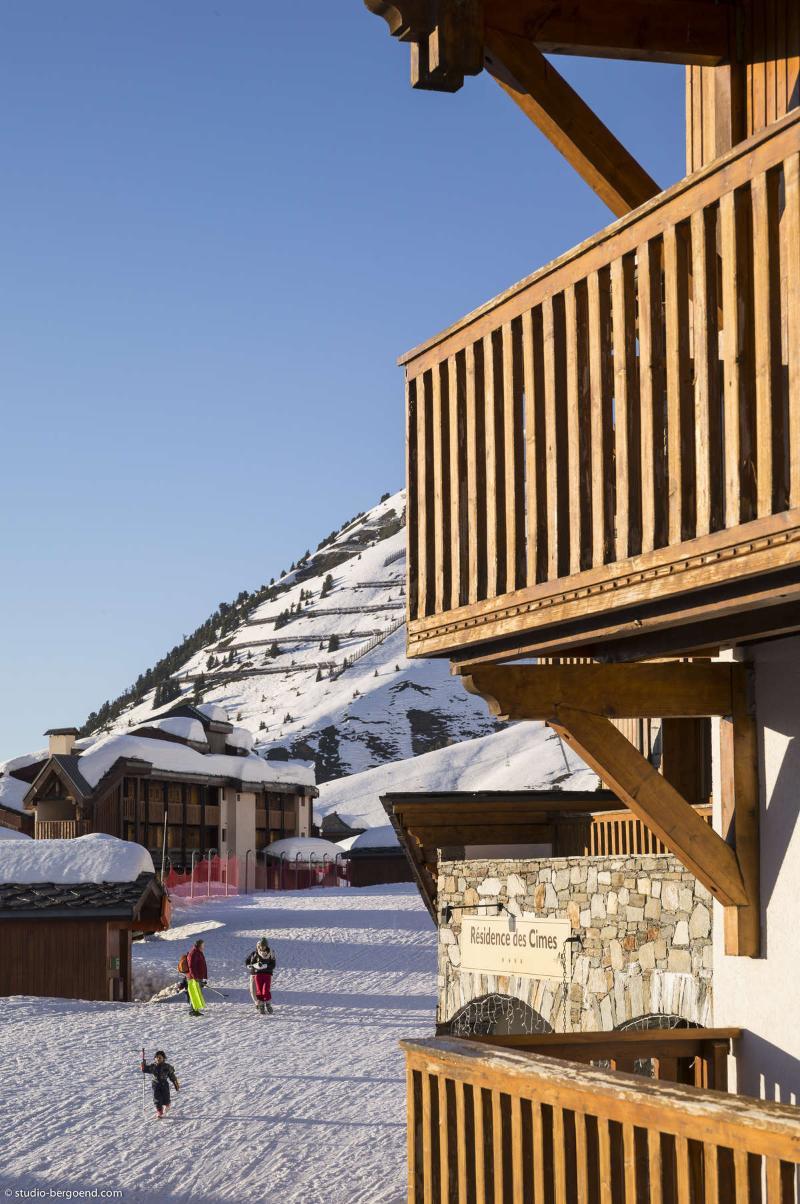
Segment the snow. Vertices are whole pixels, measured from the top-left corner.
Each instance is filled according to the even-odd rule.
[[[291,761],[284,762],[266,761],[257,755],[233,756],[222,754],[204,754],[181,744],[133,735],[122,734],[103,737],[81,756],[79,766],[86,781],[94,788],[120,757],[135,758],[151,763],[156,769],[234,779],[252,783],[287,782],[314,785],[314,768],[309,762]]]
[[[230,734],[226,735],[226,744],[232,747],[249,751],[253,749],[255,740],[253,733],[248,729],[241,726],[234,726]]]
[[[350,836],[336,843],[339,849],[345,852],[349,851],[357,837],[355,836]]]
[[[23,800],[31,784],[9,776],[7,772],[0,775],[0,804],[18,811],[23,811]]]
[[[228,714],[224,707],[213,703],[200,703],[195,709],[202,713],[211,721],[226,723],[228,722]]]
[[[106,834],[95,833],[72,839],[60,840],[4,841],[0,850],[0,883],[93,883],[134,881],[142,873],[152,873],[154,868],[150,854],[139,845]]]
[[[2,826],[0,826],[0,841],[11,839],[31,840],[32,838],[28,834]]]
[[[285,1204],[398,1204],[406,1198],[405,1069],[399,1039],[433,1035],[435,1018],[436,934],[413,885],[275,893],[177,906],[174,929],[134,945],[134,971],[138,981],[176,982],[178,956],[203,934],[211,984],[228,998],[207,991],[208,1011],[203,1020],[191,1020],[183,1003],[126,1004],[18,997],[0,999],[0,1061],[9,1122],[4,1125],[0,1185],[13,1191],[56,1188],[119,1189],[138,1204],[249,1204],[265,1198]],[[141,1045],[150,1057],[163,1047],[182,1084],[169,1120],[154,1121],[149,1086],[142,1114]],[[258,1017],[249,998],[243,960],[265,932],[278,956],[273,986],[275,1016]]]
[[[512,724],[506,729],[486,737],[465,741],[410,759],[391,762],[352,776],[319,785],[320,796],[314,803],[315,821],[334,811],[351,827],[383,827],[386,823],[386,815],[379,797],[388,792],[556,789],[594,790],[600,779],[548,728],[538,721]]]
[[[182,739],[202,744],[207,744],[207,739],[205,729],[199,720],[183,716],[169,716],[164,718],[149,721],[147,726],[158,729]]]
[[[350,847],[350,851],[385,848],[399,847],[399,840],[393,827],[389,823],[381,826],[370,829],[354,838]]]
[[[334,858],[342,852],[338,845],[325,839],[317,837],[289,837],[272,842],[266,849],[267,855],[279,858],[283,855],[290,860],[297,858],[307,859],[312,856],[316,859],[320,859],[324,856]]]

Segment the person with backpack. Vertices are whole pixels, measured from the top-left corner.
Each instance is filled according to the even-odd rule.
[[[262,1014],[267,1013],[272,1014],[273,1010],[271,999],[271,982],[276,964],[276,956],[270,947],[266,937],[262,937],[258,941],[256,949],[247,956],[245,964],[251,976],[251,994],[254,999],[258,1012]]]
[[[194,1016],[201,1016],[206,1006],[202,990],[207,985],[208,971],[203,949],[204,943],[203,939],[198,939],[187,956],[187,988],[190,1004],[190,1014]]]
[[[171,1105],[170,1082],[174,1085],[176,1092],[181,1090],[173,1066],[166,1061],[166,1056],[163,1050],[157,1050],[152,1063],[147,1063],[144,1058],[144,1050],[141,1065],[142,1074],[149,1074],[153,1076],[152,1089],[157,1118],[161,1119],[168,1114]]]

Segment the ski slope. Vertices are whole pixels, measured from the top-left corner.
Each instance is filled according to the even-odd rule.
[[[176,961],[202,933],[212,985],[229,995],[225,1000],[207,991],[208,1013],[195,1021],[182,1002],[117,1004],[20,997],[0,999],[0,1064],[4,1068],[1,1099],[0,1190],[119,1189],[141,1204],[277,1201],[281,1204],[400,1204],[405,1198],[405,1073],[399,1038],[432,1034],[435,1014],[435,932],[413,885],[360,889],[330,889],[195,902],[176,908],[172,930],[134,945],[134,970],[138,983],[176,981]],[[163,1047],[182,1086],[169,1119],[156,1121],[148,1085],[144,1114],[139,1063],[143,1044],[149,1057]],[[243,961],[261,934],[267,934],[279,960],[273,984],[275,1015],[259,1017],[249,999]]]

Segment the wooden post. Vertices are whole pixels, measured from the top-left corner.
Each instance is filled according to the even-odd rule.
[[[722,835],[735,846],[737,859],[750,903],[746,907],[725,908],[725,952],[730,955],[758,957],[760,952],[760,874],[758,754],[756,728],[750,695],[752,688],[751,670],[744,664],[734,666],[733,697],[733,714],[720,719],[720,738]]]

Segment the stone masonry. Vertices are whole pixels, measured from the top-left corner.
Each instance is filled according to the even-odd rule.
[[[473,1000],[508,996],[533,1010],[539,1031],[607,1031],[656,1014],[710,1027],[712,1019],[712,909],[710,893],[671,855],[448,861],[439,862],[438,908],[450,904],[454,909],[450,925],[440,925],[438,967],[438,1022],[449,1022]],[[482,914],[477,904],[503,902],[518,918],[567,918],[581,945],[575,944],[566,983],[515,975],[495,975],[460,970],[461,905],[470,909],[465,915]]]

